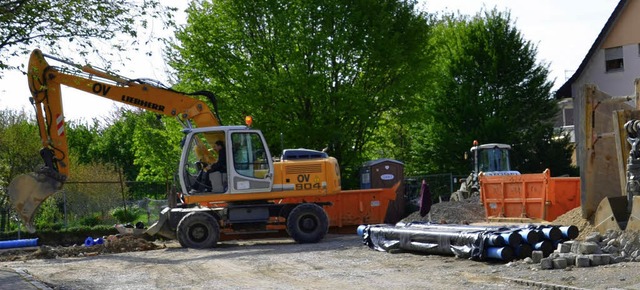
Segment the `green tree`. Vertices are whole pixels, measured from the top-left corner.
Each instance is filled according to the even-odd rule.
[[[423,85],[424,73],[430,59],[426,49],[430,30],[426,15],[415,10],[416,1],[385,0],[381,1],[345,1],[341,0],[319,1],[197,1],[188,8],[188,24],[176,32],[177,43],[170,45],[169,54],[170,64],[177,72],[181,88],[193,90],[206,88],[219,94],[223,120],[238,124],[244,114],[253,115],[255,127],[262,129],[271,145],[272,152],[279,148],[280,140],[289,148],[303,147],[313,149],[329,148],[329,153],[338,159],[343,169],[343,185],[346,189],[356,184],[358,169],[365,157],[363,150],[370,140],[384,113],[390,111],[401,112],[414,105],[414,96]]]
[[[79,163],[86,164],[99,161],[98,154],[95,152],[97,139],[100,138],[100,134],[103,130],[100,125],[99,121],[97,119],[93,119],[93,123],[72,121],[67,122],[66,131],[70,155],[75,156]]]
[[[0,216],[0,231],[5,231],[8,220],[10,205],[6,189],[10,181],[18,175],[27,172],[33,171],[39,165],[43,163],[38,153],[41,146],[37,128],[34,122],[28,114],[23,111],[1,110],[0,113]]]
[[[93,161],[95,162],[112,165],[117,172],[121,172],[126,180],[135,180],[139,172],[139,167],[134,164],[135,156],[133,142],[133,135],[137,122],[136,113],[121,107],[120,109],[112,113],[110,120],[107,120],[108,125],[99,133],[99,137],[94,142],[92,151],[94,152]]]
[[[70,182],[66,183],[63,188],[65,196],[67,214],[69,224],[72,225],[83,219],[95,217],[102,219],[106,219],[110,218],[110,210],[115,207],[122,206],[129,191],[119,183],[113,183],[120,180],[119,172],[115,170],[113,164],[108,163],[88,162],[78,162],[79,156],[71,154],[70,159]],[[61,206],[63,199],[63,192],[58,192],[49,199],[56,199]],[[73,181],[91,181],[88,183],[76,183]],[[63,208],[59,206],[59,209],[62,213]]]
[[[162,182],[167,183],[171,182],[176,171],[180,156],[181,148],[179,144],[182,137],[181,128],[178,122],[170,118],[159,118],[151,112],[136,109],[132,110],[120,107],[107,121],[108,125],[101,131],[90,149],[92,161],[105,164],[111,164],[117,172],[121,172],[124,180],[146,182]],[[141,184],[129,184],[129,192],[134,196],[142,196],[148,193],[148,187]]]
[[[440,73],[427,99],[425,113],[413,142],[415,150],[413,162],[426,164],[425,168],[432,172],[448,172],[465,173],[470,169],[462,154],[470,149],[473,139],[482,143],[498,142],[514,145],[514,167],[537,171],[554,156],[548,152],[552,143],[552,119],[559,111],[550,93],[552,82],[548,81],[548,67],[536,60],[536,47],[529,41],[525,40],[520,32],[512,25],[509,12],[484,11],[473,17],[447,15],[435,28],[432,43],[438,55],[435,67]]]
[[[145,124],[138,123],[133,134],[135,160],[134,164],[140,167],[140,171],[136,179],[137,181],[152,182],[171,182],[176,172],[180,160],[181,152],[180,142],[183,135],[181,132],[182,127],[175,119],[167,117],[159,117],[150,112],[145,112],[140,115],[140,122]]]
[[[106,44],[117,51],[131,50],[146,45],[149,40],[136,39],[139,33],[149,26],[149,22],[155,19],[162,19],[164,27],[170,27],[174,25],[172,14],[176,9],[161,6],[157,0],[138,1],[116,0],[77,0],[73,1],[53,0],[9,0],[0,2],[0,69],[13,68],[7,61],[10,57],[26,54],[35,46],[40,45],[47,46],[47,52],[55,52],[63,48],[68,49],[71,44],[82,55],[95,52],[106,53],[98,48]],[[118,36],[128,36],[123,40],[118,40]]]

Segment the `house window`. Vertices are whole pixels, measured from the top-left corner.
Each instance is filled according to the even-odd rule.
[[[563,119],[563,126],[573,126],[574,124],[573,108],[564,108],[562,109]]]
[[[606,72],[623,71],[624,67],[623,60],[623,55],[622,46],[610,48],[605,49],[605,56]]]

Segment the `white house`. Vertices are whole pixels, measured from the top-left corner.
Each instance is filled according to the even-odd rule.
[[[640,16],[640,0],[620,0],[616,7],[576,71],[556,92],[556,99],[570,98],[562,103],[564,117],[558,125],[565,126],[571,126],[577,123],[579,116],[573,112],[572,100],[575,105],[579,103],[577,98],[581,97],[584,84],[595,84],[599,90],[607,93],[612,96],[627,96],[635,94],[634,80],[640,77]]]
[[[590,103],[596,95],[604,101],[606,95],[615,97],[632,96],[636,94],[635,80],[640,78],[640,16],[640,0],[620,0],[575,73],[556,91],[556,98],[564,101],[563,116],[573,116],[563,119],[560,125],[567,126],[574,125],[575,138],[577,150],[577,163],[580,167],[581,183],[581,205],[584,218],[594,213],[603,197],[619,196],[625,192],[625,156],[618,156],[621,151],[615,135],[613,110],[630,109],[635,107],[634,101],[623,103]],[[586,85],[595,85],[597,90],[586,90]],[[584,96],[588,94],[592,97],[588,99]]]

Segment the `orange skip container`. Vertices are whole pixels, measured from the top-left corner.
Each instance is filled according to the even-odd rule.
[[[487,218],[526,218],[539,220],[552,221],[561,215],[575,208],[580,206],[580,177],[551,177],[548,169],[539,174],[528,174],[501,176],[486,176],[481,174],[479,178],[481,186],[481,196]]]

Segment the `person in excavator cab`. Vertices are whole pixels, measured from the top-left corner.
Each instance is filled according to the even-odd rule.
[[[208,165],[201,163],[200,167],[200,171],[198,175],[196,185],[190,192],[191,193],[205,192],[210,191],[216,193],[225,193],[224,179],[227,172],[226,167],[227,169],[226,162],[227,162],[225,145],[223,141],[219,140],[215,142],[214,150],[217,152],[218,158],[216,162]]]

